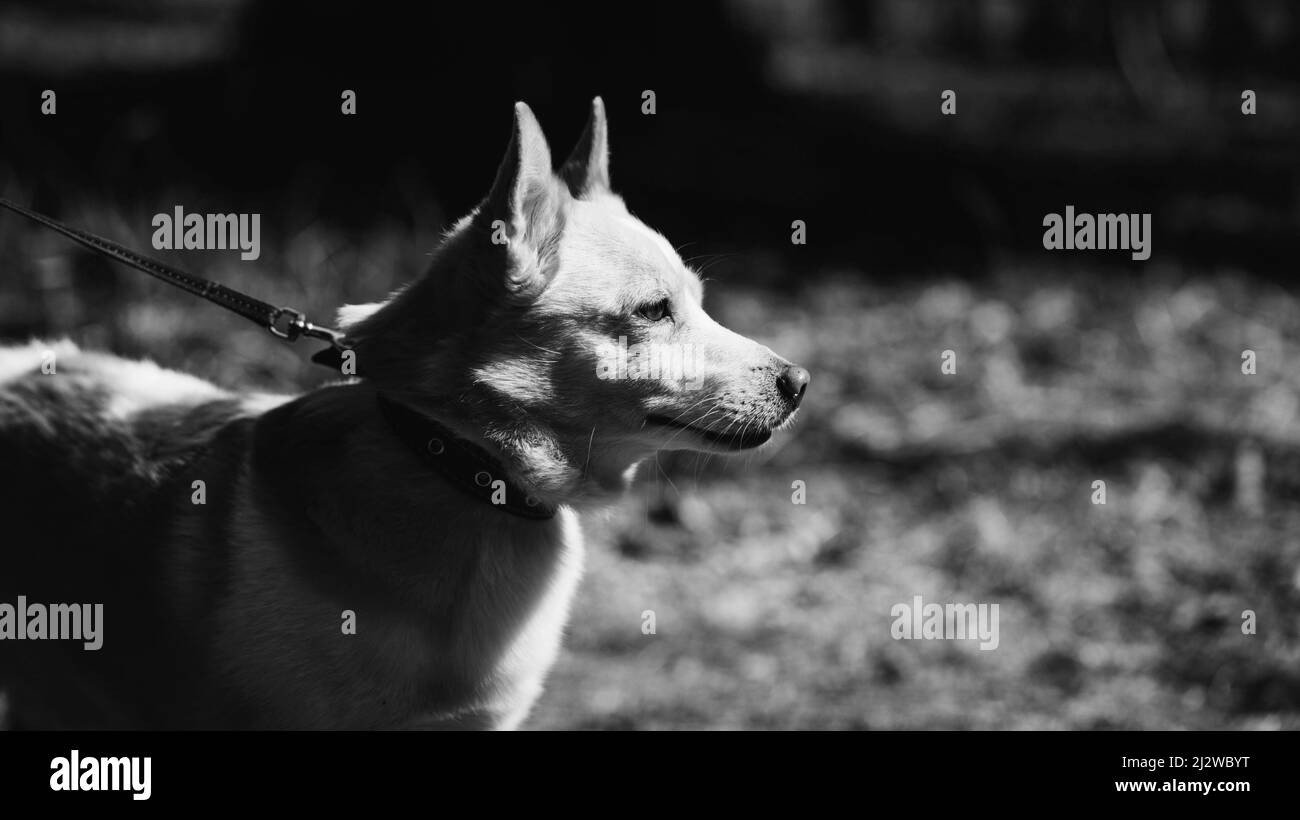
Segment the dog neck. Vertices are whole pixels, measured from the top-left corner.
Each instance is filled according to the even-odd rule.
[[[380,410],[395,435],[421,460],[455,487],[480,503],[489,504],[505,513],[529,519],[545,520],[554,517],[556,506],[543,502],[513,482],[506,467],[478,446],[458,436],[439,422],[378,392],[377,399]]]
[[[631,446],[594,446],[594,431],[590,429],[557,430],[534,423],[513,412],[508,404],[487,399],[476,401],[433,401],[425,396],[384,390],[393,400],[446,428],[461,441],[498,465],[509,494],[535,498],[543,509],[566,505],[582,509],[609,505],[623,495],[630,485],[639,464],[652,453]],[[419,443],[412,437],[410,446]]]

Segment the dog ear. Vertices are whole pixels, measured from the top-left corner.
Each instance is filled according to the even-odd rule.
[[[582,197],[591,193],[610,190],[607,124],[602,98],[596,97],[592,100],[590,116],[583,133],[559,172],[574,197]]]
[[[525,295],[536,292],[552,277],[558,264],[557,251],[564,218],[564,205],[569,195],[552,170],[551,155],[546,139],[531,109],[522,101],[515,104],[514,128],[509,146],[498,170],[494,184],[480,213],[494,245],[505,245],[509,256],[507,289],[511,295]]]

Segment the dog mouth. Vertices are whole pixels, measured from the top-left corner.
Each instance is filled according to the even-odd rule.
[[[744,427],[735,433],[721,433],[689,423],[657,415],[651,415],[646,418],[649,423],[661,426],[688,431],[705,440],[729,450],[742,450],[755,448],[767,442],[772,436],[771,428],[749,429]]]

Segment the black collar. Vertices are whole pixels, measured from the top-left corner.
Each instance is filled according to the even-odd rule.
[[[550,519],[556,514],[556,508],[534,499],[510,480],[506,471],[497,461],[479,447],[457,436],[437,421],[377,393],[380,409],[395,433],[414,453],[456,487],[483,502],[517,516],[538,520]],[[498,481],[504,482],[504,486],[493,486]]]

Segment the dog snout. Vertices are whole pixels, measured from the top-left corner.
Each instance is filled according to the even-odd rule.
[[[810,380],[810,374],[806,369],[793,365],[788,365],[781,372],[777,380],[778,387],[782,394],[797,408],[801,403]]]

